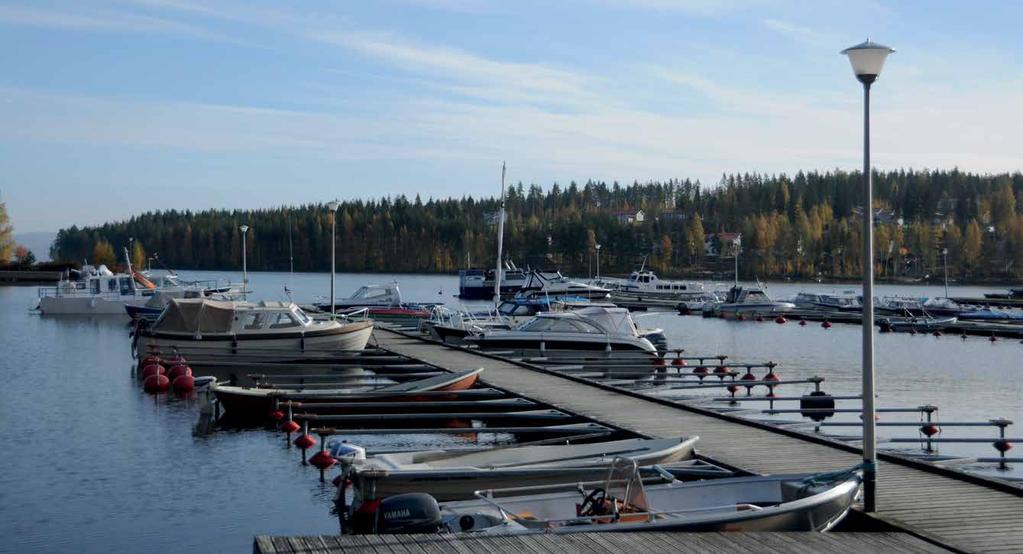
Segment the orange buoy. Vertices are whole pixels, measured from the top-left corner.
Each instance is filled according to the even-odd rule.
[[[784,324],[788,321],[787,320],[783,315],[780,315],[776,317],[774,321],[778,324]]]
[[[153,364],[160,364],[161,360],[159,356],[153,355],[148,355],[139,361],[139,368],[143,368],[148,365]]]
[[[309,459],[309,463],[321,470],[325,470],[335,465],[336,461],[326,450],[320,450]]]
[[[680,357],[676,357],[676,358],[672,360],[671,364],[674,366],[686,366],[686,360]]]
[[[940,428],[933,424],[928,424],[920,426],[920,432],[926,436],[931,437],[936,434],[940,433]]]
[[[293,420],[288,420],[280,427],[284,432],[289,434],[298,431],[301,427],[298,423]]]
[[[1004,439],[999,439],[993,443],[994,448],[998,451],[1003,454],[1011,449],[1013,446],[1011,443]]]
[[[146,377],[143,382],[143,387],[146,392],[156,393],[167,391],[170,385],[170,381],[167,376],[161,373],[157,373]]]
[[[826,329],[830,329],[832,326],[832,325],[829,321],[825,320],[824,320],[821,325],[822,328]]]
[[[190,367],[181,363],[171,366],[165,373],[172,382],[179,376],[187,375],[192,376],[192,371]]]
[[[182,374],[175,377],[171,383],[174,390],[178,392],[187,392],[192,391],[195,387],[195,380],[189,369],[188,373]]]
[[[933,336],[938,337],[942,336],[942,334],[939,330],[935,330],[932,334]]]
[[[273,411],[272,411],[270,415],[271,419],[278,421],[282,420],[285,416],[284,412],[278,409]]]
[[[142,371],[141,376],[143,380],[153,375],[158,374],[165,374],[166,372],[165,367],[158,363],[152,363],[144,367]]]
[[[805,327],[807,324],[806,320],[801,318],[799,321],[798,325],[801,326]]]
[[[736,385],[732,384],[725,388],[733,397],[735,394],[739,389],[740,388]]]
[[[304,450],[312,447],[317,444],[317,440],[313,437],[307,434],[305,434],[298,437],[293,441],[294,445]]]

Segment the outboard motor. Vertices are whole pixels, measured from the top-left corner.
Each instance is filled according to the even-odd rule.
[[[437,502],[431,495],[423,493],[407,493],[393,496],[383,499],[380,503],[376,513],[376,533],[383,534],[436,533],[441,529],[442,521],[440,509]]]

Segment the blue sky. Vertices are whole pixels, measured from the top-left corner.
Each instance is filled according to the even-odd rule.
[[[150,209],[252,208],[344,198],[405,194],[437,197],[497,194],[501,161],[507,159],[509,180],[543,184],[594,179],[625,181],[690,177],[713,185],[724,171],[794,172],[800,169],[857,168],[861,154],[860,91],[840,50],[868,37],[896,48],[873,95],[874,157],[877,167],[959,168],[982,172],[1019,170],[1023,116],[1020,32],[1023,4],[1008,2],[893,2],[634,0],[497,1],[493,0],[383,0],[376,2],[192,2],[188,0],[127,0],[86,2],[12,2],[0,3],[0,189],[19,233],[116,220]]]

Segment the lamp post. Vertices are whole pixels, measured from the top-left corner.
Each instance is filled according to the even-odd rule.
[[[602,245],[600,244],[595,244],[596,256],[596,279],[600,280],[600,252]]]
[[[246,225],[241,225],[239,228],[242,233],[242,248],[243,268],[243,299],[247,301],[247,260],[246,237],[249,227]]]
[[[336,211],[339,207],[339,203],[336,199],[327,204],[330,213],[331,231],[331,271],[330,294],[330,298],[331,320],[336,319],[335,296],[335,280],[336,228]]]
[[[862,399],[864,499],[864,509],[867,513],[876,511],[876,474],[877,470],[876,451],[875,398],[873,336],[874,329],[873,296],[873,234],[872,179],[870,159],[870,86],[878,77],[888,55],[895,51],[889,47],[868,41],[843,50],[842,54],[847,55],[857,79],[862,83],[864,91],[864,152],[863,175],[864,186],[863,275],[862,338],[862,378],[863,382]]]
[[[943,257],[944,275],[944,286],[945,298],[948,298],[948,282],[947,259],[948,250],[945,246],[941,252]]]

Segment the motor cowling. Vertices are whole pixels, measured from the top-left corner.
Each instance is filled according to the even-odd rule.
[[[376,513],[376,532],[382,534],[435,533],[440,530],[442,523],[441,513],[438,503],[431,495],[423,493],[406,493],[385,498],[380,503]]]

